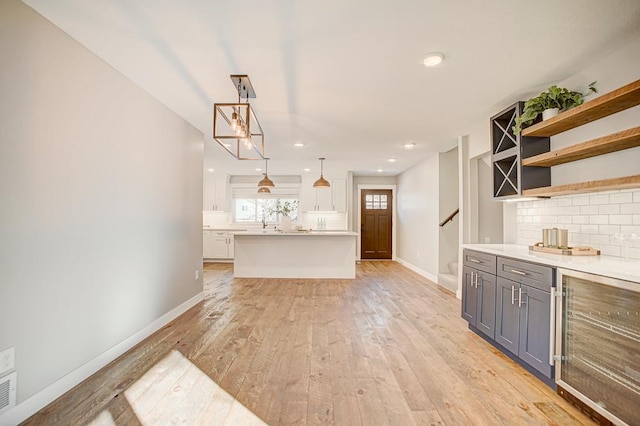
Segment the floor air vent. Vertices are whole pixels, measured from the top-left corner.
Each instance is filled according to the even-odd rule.
[[[15,406],[16,402],[16,392],[17,372],[14,372],[1,378],[0,379],[0,414],[2,414]]]

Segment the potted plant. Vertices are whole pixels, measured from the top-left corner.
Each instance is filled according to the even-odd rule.
[[[523,126],[527,126],[532,124],[537,119],[540,114],[543,114],[543,121],[558,114],[559,111],[564,111],[584,103],[584,97],[591,93],[597,93],[595,86],[596,82],[592,82],[588,87],[589,92],[586,94],[558,87],[555,85],[551,86],[548,90],[535,97],[530,99],[525,102],[522,114],[516,118],[513,130],[516,135],[520,133]]]

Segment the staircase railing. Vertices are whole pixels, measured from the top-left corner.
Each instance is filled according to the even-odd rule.
[[[442,227],[449,222],[451,222],[455,216],[459,213],[459,208],[453,212],[443,221],[438,225],[441,227]]]

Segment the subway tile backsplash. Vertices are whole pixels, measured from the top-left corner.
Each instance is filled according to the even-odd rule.
[[[615,234],[626,233],[634,233],[640,238],[640,190],[635,189],[588,194],[584,194],[520,202],[517,205],[517,244],[531,245],[542,240],[542,229],[555,227],[569,230],[569,244],[573,246],[581,245],[594,247],[607,255],[621,257],[625,256],[627,242],[622,240]],[[628,257],[640,260],[640,239],[629,242]]]

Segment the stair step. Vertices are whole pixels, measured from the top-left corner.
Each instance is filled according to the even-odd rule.
[[[438,274],[438,285],[447,289],[451,291],[456,292],[458,287],[458,279],[457,275],[451,274]]]

